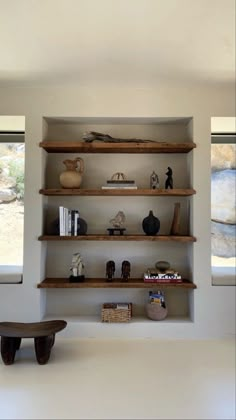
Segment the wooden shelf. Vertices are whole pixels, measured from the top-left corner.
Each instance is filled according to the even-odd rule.
[[[46,313],[41,321],[46,321],[58,319],[62,319],[67,321],[68,323],[72,323],[74,328],[78,328],[78,336],[80,336],[81,330],[81,326],[85,326],[87,328],[82,328],[82,331],[86,331],[86,336],[94,336],[94,331],[96,328],[96,336],[100,336],[101,332],[101,324],[104,327],[106,332],[110,329],[109,338],[115,328],[122,329],[124,335],[124,323],[101,323],[101,315],[69,315],[65,313],[61,313],[49,314]],[[126,337],[130,339],[132,337],[137,339],[137,330],[134,331],[132,336],[132,326],[136,323],[136,327],[140,327],[141,335],[142,338],[147,338],[147,333],[146,326],[148,327],[149,337],[151,328],[154,334],[157,328],[164,324],[168,324],[174,328],[175,328],[177,324],[188,325],[192,323],[192,321],[189,315],[179,315],[177,314],[173,315],[168,313],[167,317],[159,323],[160,322],[154,322],[147,318],[146,314],[140,315],[132,315],[130,322],[126,323],[125,328],[127,335]]]
[[[143,288],[164,287],[170,287],[190,289],[195,289],[197,286],[193,283],[184,279],[182,283],[163,283],[159,282],[151,283],[144,283],[143,279],[139,278],[131,278],[128,282],[124,282],[120,279],[115,279],[111,282],[107,282],[104,278],[91,278],[85,279],[85,281],[81,283],[71,283],[68,278],[47,278],[36,286],[39,288]]]
[[[89,143],[78,141],[44,141],[39,143],[39,146],[49,153],[187,153],[197,146],[192,142],[175,143],[161,142],[133,143],[134,142],[114,143],[97,142]]]
[[[195,194],[197,192],[193,189],[103,189],[98,189],[40,189],[39,193],[46,196],[171,196],[190,196]]]
[[[42,235],[38,237],[38,240],[43,241],[167,241],[188,242],[196,242],[196,238],[193,236],[183,236],[161,235],[149,236],[141,234],[122,235],[92,234],[87,235],[71,236],[47,235]]]

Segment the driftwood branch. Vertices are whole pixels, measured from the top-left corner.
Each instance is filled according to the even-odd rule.
[[[229,225],[234,225],[232,226],[236,225],[236,224],[232,222],[228,222],[222,221],[218,219],[211,219],[212,222],[220,224]]]
[[[113,137],[107,134],[99,133],[94,131],[90,131],[85,133],[84,134],[82,137],[85,141],[90,143],[96,140],[97,140],[110,143],[119,143],[126,142],[143,143],[156,142],[152,140],[136,139],[137,138],[127,139],[113,138]]]

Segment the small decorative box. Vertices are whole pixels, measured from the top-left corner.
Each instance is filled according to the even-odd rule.
[[[128,322],[131,320],[132,314],[132,303],[104,303],[102,307],[101,315],[102,319],[102,322]]]

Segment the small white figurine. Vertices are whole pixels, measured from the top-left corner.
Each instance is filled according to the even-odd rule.
[[[113,174],[111,178],[113,180],[119,181],[120,180],[126,180],[126,177],[124,173],[120,172],[117,172]]]
[[[80,253],[74,253],[72,259],[72,264],[70,269],[72,272],[72,276],[75,277],[82,276],[82,271],[84,267],[84,266]]]
[[[150,188],[153,189],[158,189],[159,187],[159,180],[158,175],[154,172],[156,171],[153,171],[150,177]]]
[[[123,211],[119,211],[115,217],[110,220],[110,222],[113,226],[115,228],[120,228],[124,225],[125,219],[125,215]]]

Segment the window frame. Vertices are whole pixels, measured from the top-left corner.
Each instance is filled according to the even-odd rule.
[[[219,267],[215,266],[214,267],[211,262],[211,273],[212,285],[215,286],[235,286],[236,284],[236,270],[235,266],[230,267],[224,266]],[[236,132],[217,132],[217,131],[211,133],[211,145],[214,144],[236,144]]]
[[[22,265],[12,264],[7,265],[3,264],[0,264],[0,284],[23,284],[23,261]],[[16,129],[4,129],[0,131],[0,143],[25,143],[25,131],[21,129],[20,130]],[[8,125],[7,117],[0,117],[6,119]],[[11,126],[11,121],[9,123]],[[21,117],[24,118],[26,117]]]

